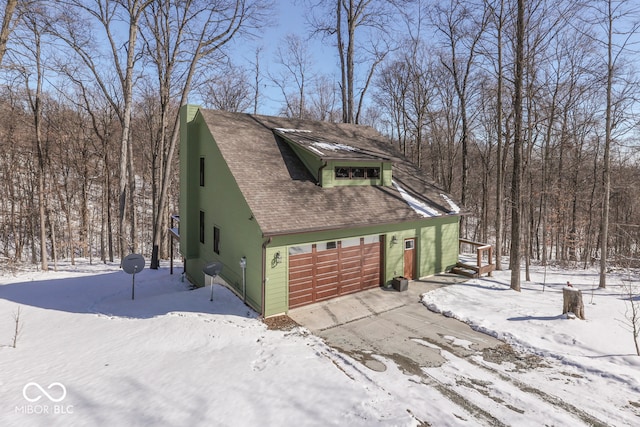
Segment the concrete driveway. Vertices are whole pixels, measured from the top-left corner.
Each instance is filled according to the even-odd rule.
[[[374,289],[291,310],[288,315],[298,323],[324,339],[329,345],[349,355],[371,369],[382,372],[387,368],[376,355],[392,360],[407,373],[419,374],[422,367],[440,366],[445,360],[441,355],[441,349],[445,349],[461,357],[465,357],[488,348],[497,348],[504,343],[490,336],[474,331],[467,325],[461,322],[430,311],[420,302],[420,296],[424,293],[442,286],[466,281],[463,277],[450,274],[443,274],[409,282],[409,289],[403,293],[394,290]]]

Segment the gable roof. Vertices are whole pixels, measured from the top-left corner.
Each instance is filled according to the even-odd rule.
[[[451,197],[436,186],[419,170],[392,147],[391,143],[371,127],[356,125],[303,120],[202,109],[198,112],[205,122],[264,235],[268,236],[396,223],[423,219],[430,216],[439,217],[460,214],[460,210]],[[323,143],[319,149],[326,158],[383,158],[392,160],[393,186],[340,186],[324,188],[316,184],[316,180],[284,139],[282,133],[287,133],[287,138],[301,144]],[[333,151],[330,146],[343,148]]]

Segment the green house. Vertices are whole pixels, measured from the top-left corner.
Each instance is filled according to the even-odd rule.
[[[190,281],[200,287],[208,284],[203,268],[214,262],[223,264],[221,276],[244,301],[265,317],[285,313],[292,308],[387,284],[395,277],[420,278],[449,270],[458,261],[458,237],[460,209],[453,200],[393,148],[390,142],[370,127],[216,111],[188,105],[181,109],[180,182],[180,250],[185,261],[185,272]]]

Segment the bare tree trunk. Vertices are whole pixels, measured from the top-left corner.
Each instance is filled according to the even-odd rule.
[[[27,48],[33,55],[33,60],[35,64],[36,78],[36,86],[35,91],[30,90],[29,83],[31,71],[26,65],[22,71],[24,76],[28,99],[33,115],[35,135],[35,141],[37,156],[37,191],[39,208],[40,256],[41,270],[48,271],[47,238],[46,227],[45,188],[45,155],[44,144],[42,134],[42,91],[44,72],[42,61],[42,31],[40,19],[35,12],[26,17],[25,21],[27,26],[33,37],[33,45]]]
[[[134,203],[136,194],[136,185],[135,172],[133,162],[134,160],[132,143],[130,135],[129,135],[127,147],[128,147],[127,171],[128,183],[127,181],[129,199],[130,201],[128,214],[129,212],[130,240],[130,249],[132,253],[138,253],[138,240],[137,227],[138,223],[137,212],[137,205]]]
[[[504,178],[504,169],[502,165],[503,135],[502,129],[503,115],[502,95],[503,77],[503,63],[502,40],[504,20],[503,21],[504,2],[500,1],[500,9],[497,16],[497,64],[498,68],[497,83],[497,96],[496,105],[497,113],[496,122],[497,130],[496,173],[496,197],[495,238],[496,242],[495,249],[495,264],[497,270],[502,270],[502,248],[503,244],[502,235],[504,226],[503,221],[503,212],[504,206],[503,197],[504,186],[503,182]]]
[[[10,36],[13,17],[17,4],[18,0],[6,0],[5,8],[2,23],[0,30],[0,65],[6,52],[6,47]]]
[[[244,20],[248,18],[248,11],[241,0],[230,4],[227,16],[222,26],[220,21],[215,21],[218,17],[210,15],[204,23],[197,35],[198,43],[188,63],[188,68],[184,78],[181,90],[180,105],[186,105],[194,74],[201,59],[216,51],[231,40],[238,31],[242,28]],[[163,35],[164,28],[152,28],[152,35],[156,44],[165,55],[157,55],[154,59],[160,78],[161,102],[162,126],[166,127],[169,116],[171,80],[175,64],[183,42],[183,33],[179,32],[168,37],[175,45],[163,45],[165,39]],[[160,193],[154,219],[152,253],[150,268],[158,269],[159,265],[158,253],[163,232],[163,226],[167,220],[163,217],[166,211],[169,188],[172,177],[171,171],[174,152],[179,139],[179,126],[180,118],[179,111],[175,113],[171,136],[167,147],[161,177]],[[187,22],[183,22],[177,27],[184,28]],[[185,13],[186,20],[190,20],[190,14]]]
[[[614,67],[613,52],[613,19],[612,0],[608,0],[607,5],[608,9],[607,20],[607,72],[606,95],[605,132],[605,142],[603,162],[603,177],[602,216],[600,232],[600,261],[599,288],[606,288],[606,278],[608,246],[609,213],[611,180],[610,163],[611,130],[612,126],[612,91]]]
[[[514,142],[511,210],[512,214],[511,222],[512,226],[511,235],[511,245],[510,260],[512,272],[511,275],[511,289],[520,291],[521,231],[521,179],[522,173],[521,169],[523,112],[522,107],[522,94],[524,59],[524,18],[525,0],[517,0],[517,7],[516,36],[516,57],[514,87],[514,111],[515,129]]]

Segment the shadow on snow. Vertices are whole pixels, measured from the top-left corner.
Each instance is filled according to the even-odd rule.
[[[150,270],[146,269],[135,275],[135,299],[132,300],[132,277],[121,270],[102,274],[55,279],[37,280],[16,283],[0,286],[0,298],[23,305],[72,313],[100,314],[108,316],[136,318],[150,318],[174,312],[187,312],[256,317],[256,313],[247,306],[227,288],[217,284],[213,285],[214,300],[210,302],[211,290],[209,286],[191,290],[188,282],[181,282],[181,275],[168,275],[168,269]]]

